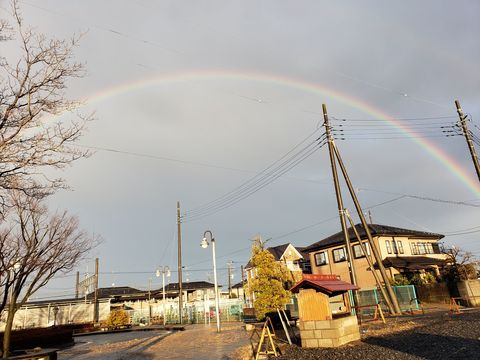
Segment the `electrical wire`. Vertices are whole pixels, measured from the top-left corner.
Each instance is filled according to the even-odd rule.
[[[322,147],[327,143],[325,141],[319,145],[318,148],[314,148],[300,158],[296,160],[287,167],[275,174],[268,178],[267,180],[255,187],[254,187],[230,200],[230,202],[217,206],[216,208],[210,209],[203,213],[196,214],[189,218],[189,221],[202,219],[203,218],[214,214],[222,210],[230,207],[242,200],[252,195],[265,187],[273,182],[286,173],[305,160]]]
[[[263,178],[266,174],[270,174],[277,168],[273,168],[282,161],[281,165],[282,165],[289,161],[303,151],[315,143],[317,140],[312,141],[298,152],[294,155],[290,156],[290,155],[310,138],[317,133],[318,129],[316,129],[306,137],[299,143],[297,144],[279,159],[271,164],[266,168],[259,172],[253,177],[227,193],[207,203],[200,206],[194,208],[185,212],[186,215],[194,213],[204,208],[223,200],[225,198],[232,194],[242,190],[244,188],[249,186],[257,181],[257,178]],[[320,136],[322,139],[325,135],[325,133]],[[285,160],[283,159],[288,158]]]
[[[182,221],[193,221],[213,214],[219,211],[229,207],[250,196],[271,183],[313,154],[315,152],[325,145],[326,141],[325,132],[318,138],[312,141],[293,154],[295,150],[309,139],[317,130],[303,140],[278,160],[273,163],[256,175],[237,187],[216,199],[202,205],[191,210],[186,211],[182,217]]]
[[[339,121],[348,122],[346,121],[359,122],[378,122],[382,121],[387,122],[391,122],[392,120],[401,121],[424,121],[444,119],[456,119],[457,117],[458,116],[448,115],[441,116],[423,117],[401,118],[392,118],[388,119],[376,118],[375,119],[371,118],[364,119],[354,118],[340,118],[330,115],[329,118]]]
[[[478,205],[462,201],[448,200],[441,199],[424,196],[408,194],[405,194],[387,191],[378,190],[365,188],[359,188],[356,190],[361,191],[363,191],[374,192],[393,195],[398,195],[404,197],[416,199],[420,200],[444,203],[455,205],[467,206],[471,207],[480,208],[480,205]]]

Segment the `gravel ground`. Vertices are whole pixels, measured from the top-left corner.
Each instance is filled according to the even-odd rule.
[[[346,360],[351,359],[379,359],[383,360],[396,359],[429,359],[433,360],[448,359],[480,359],[480,309],[463,312],[457,315],[450,315],[444,311],[425,315],[407,316],[387,320],[387,325],[380,324],[362,325],[362,340],[334,349],[321,348],[307,349],[296,346],[286,346],[283,355],[276,359],[302,360],[317,359],[331,360],[338,359]]]

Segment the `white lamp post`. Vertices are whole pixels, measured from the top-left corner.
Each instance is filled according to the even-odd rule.
[[[220,328],[219,307],[218,286],[217,283],[216,260],[215,251],[215,239],[214,239],[211,231],[207,229],[204,233],[204,237],[202,241],[201,242],[201,247],[205,249],[209,246],[209,243],[206,236],[208,233],[209,235],[212,246],[213,265],[214,279],[215,302],[216,324],[217,328],[217,332],[220,332]]]
[[[171,274],[168,266],[161,266],[157,269],[156,274],[156,276],[159,277],[161,272],[162,276],[162,280],[163,298],[163,324],[165,327],[166,323],[166,305],[165,300],[166,302],[165,287],[165,275],[166,273],[169,278]]]

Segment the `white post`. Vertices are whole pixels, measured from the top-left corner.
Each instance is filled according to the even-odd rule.
[[[165,291],[165,271],[163,271],[162,274],[162,279],[163,297],[163,324],[165,327],[166,323],[166,309],[165,298],[166,300]]]
[[[215,304],[216,311],[215,309],[216,315],[216,320],[217,332],[220,332],[220,328],[219,307],[219,298],[218,294],[217,275],[216,267],[215,248],[215,241],[213,237],[212,238],[212,248],[213,260],[214,280],[215,301],[216,306]]]

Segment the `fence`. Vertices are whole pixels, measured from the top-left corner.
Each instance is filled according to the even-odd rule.
[[[166,324],[179,324],[178,301],[171,300],[165,303],[165,309],[162,302],[147,304],[138,303],[126,304],[127,311],[131,319],[133,325],[142,324],[146,324],[152,322],[163,322],[164,315]],[[208,323],[215,321],[215,302],[210,299],[205,301],[199,301],[184,303],[183,314],[183,322],[191,324]],[[238,299],[221,299],[219,308],[220,318],[221,322],[240,321],[243,319],[243,301]]]
[[[404,285],[400,286],[393,286],[393,289],[397,297],[401,311],[405,311],[414,310],[419,310],[420,308],[415,289],[415,285]],[[372,305],[380,304],[383,311],[388,311],[388,308],[380,290],[376,288],[371,289],[365,289],[358,291],[358,295],[359,303],[357,306],[361,306]],[[364,311],[369,311],[373,312],[374,308],[370,309],[365,309]],[[353,296],[350,292],[350,298],[353,303]]]
[[[27,304],[23,306],[16,312],[13,325],[13,329],[20,329],[38,327],[45,327],[54,325],[75,324],[92,322],[94,317],[94,303],[90,300],[86,301],[80,300],[75,300],[71,301],[61,301],[49,303],[33,304]],[[110,304],[108,300],[100,300],[98,306],[99,320],[104,320],[108,317],[110,310]],[[0,322],[0,331],[4,330],[7,314],[7,310],[1,313]]]

